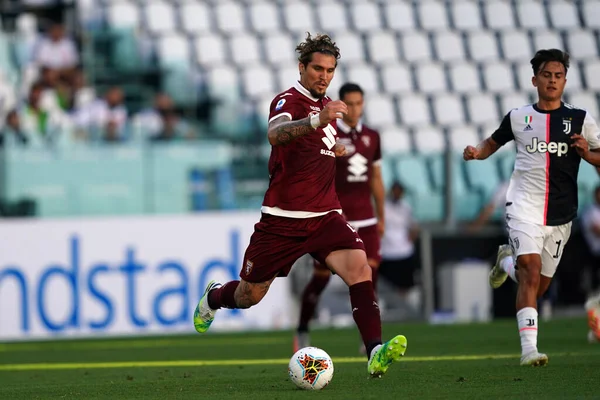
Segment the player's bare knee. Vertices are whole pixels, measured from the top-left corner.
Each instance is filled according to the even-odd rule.
[[[372,271],[371,267],[367,264],[366,263],[361,266],[356,268],[356,269],[352,275],[353,279],[353,284],[372,280]]]
[[[368,264],[365,252],[354,248],[350,250],[346,249],[332,252],[327,258],[327,265],[343,279],[345,283],[349,286],[372,279],[371,268]]]
[[[339,273],[340,276],[349,287],[360,282],[372,280],[372,276],[371,267],[366,263],[362,264],[356,264],[344,270]]]

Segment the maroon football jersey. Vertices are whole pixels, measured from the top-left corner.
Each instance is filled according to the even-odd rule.
[[[339,212],[341,208],[335,188],[335,173],[336,163],[334,149],[337,137],[336,120],[331,123],[299,138],[286,145],[272,146],[268,167],[270,178],[269,186],[264,198],[262,212],[269,214],[297,218],[309,218],[335,210]],[[293,120],[299,120],[319,113],[330,100],[327,96],[321,99],[314,98],[298,81],[295,86],[276,96],[270,104],[269,122],[286,115]]]
[[[359,123],[354,131],[341,120],[337,122],[338,132],[338,142],[345,146],[347,152],[345,156],[337,158],[336,179],[336,189],[342,208],[347,220],[352,222],[363,221],[376,218],[374,212],[371,200],[371,190],[370,181],[372,177],[374,164],[380,163],[381,156],[380,136],[377,132]]]

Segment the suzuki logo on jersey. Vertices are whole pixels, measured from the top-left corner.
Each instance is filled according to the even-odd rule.
[[[329,124],[322,128],[325,135],[322,139],[323,143],[326,145],[328,150],[321,149],[320,153],[323,155],[327,155],[335,158],[335,153],[331,149],[335,146],[336,142],[336,137],[337,133],[335,129]]]
[[[367,171],[368,173],[368,165],[367,167],[368,160],[358,152],[348,159],[348,170],[350,174],[348,177],[348,182],[364,182],[368,180]]]
[[[564,142],[550,142],[540,141],[537,137],[533,137],[531,144],[526,146],[525,148],[528,153],[536,153],[534,152],[543,153],[548,153],[555,154],[560,157],[568,152],[569,148],[568,144]]]
[[[569,119],[563,119],[563,128],[564,126],[563,132],[568,135],[571,133],[571,120]]]

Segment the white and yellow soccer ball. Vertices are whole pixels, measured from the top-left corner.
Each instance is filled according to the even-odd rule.
[[[291,380],[299,388],[307,390],[319,390],[325,388],[332,380],[334,372],[334,367],[330,356],[322,349],[314,347],[306,347],[297,351],[290,360],[288,367],[288,372]]]

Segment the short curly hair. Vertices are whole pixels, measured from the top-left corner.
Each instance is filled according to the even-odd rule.
[[[334,56],[336,60],[336,64],[337,66],[337,61],[340,57],[340,50],[328,35],[324,34],[318,34],[313,38],[308,31],[305,41],[301,43],[296,47],[296,51],[298,54],[298,61],[305,65],[305,66],[312,61],[312,54],[318,52],[318,53],[327,54]]]
[[[570,62],[570,57],[568,53],[564,51],[557,49],[543,49],[536,52],[535,56],[530,61],[533,71],[534,75],[537,75],[542,67],[549,62],[559,62],[564,66],[565,70],[565,75],[568,70]]]

